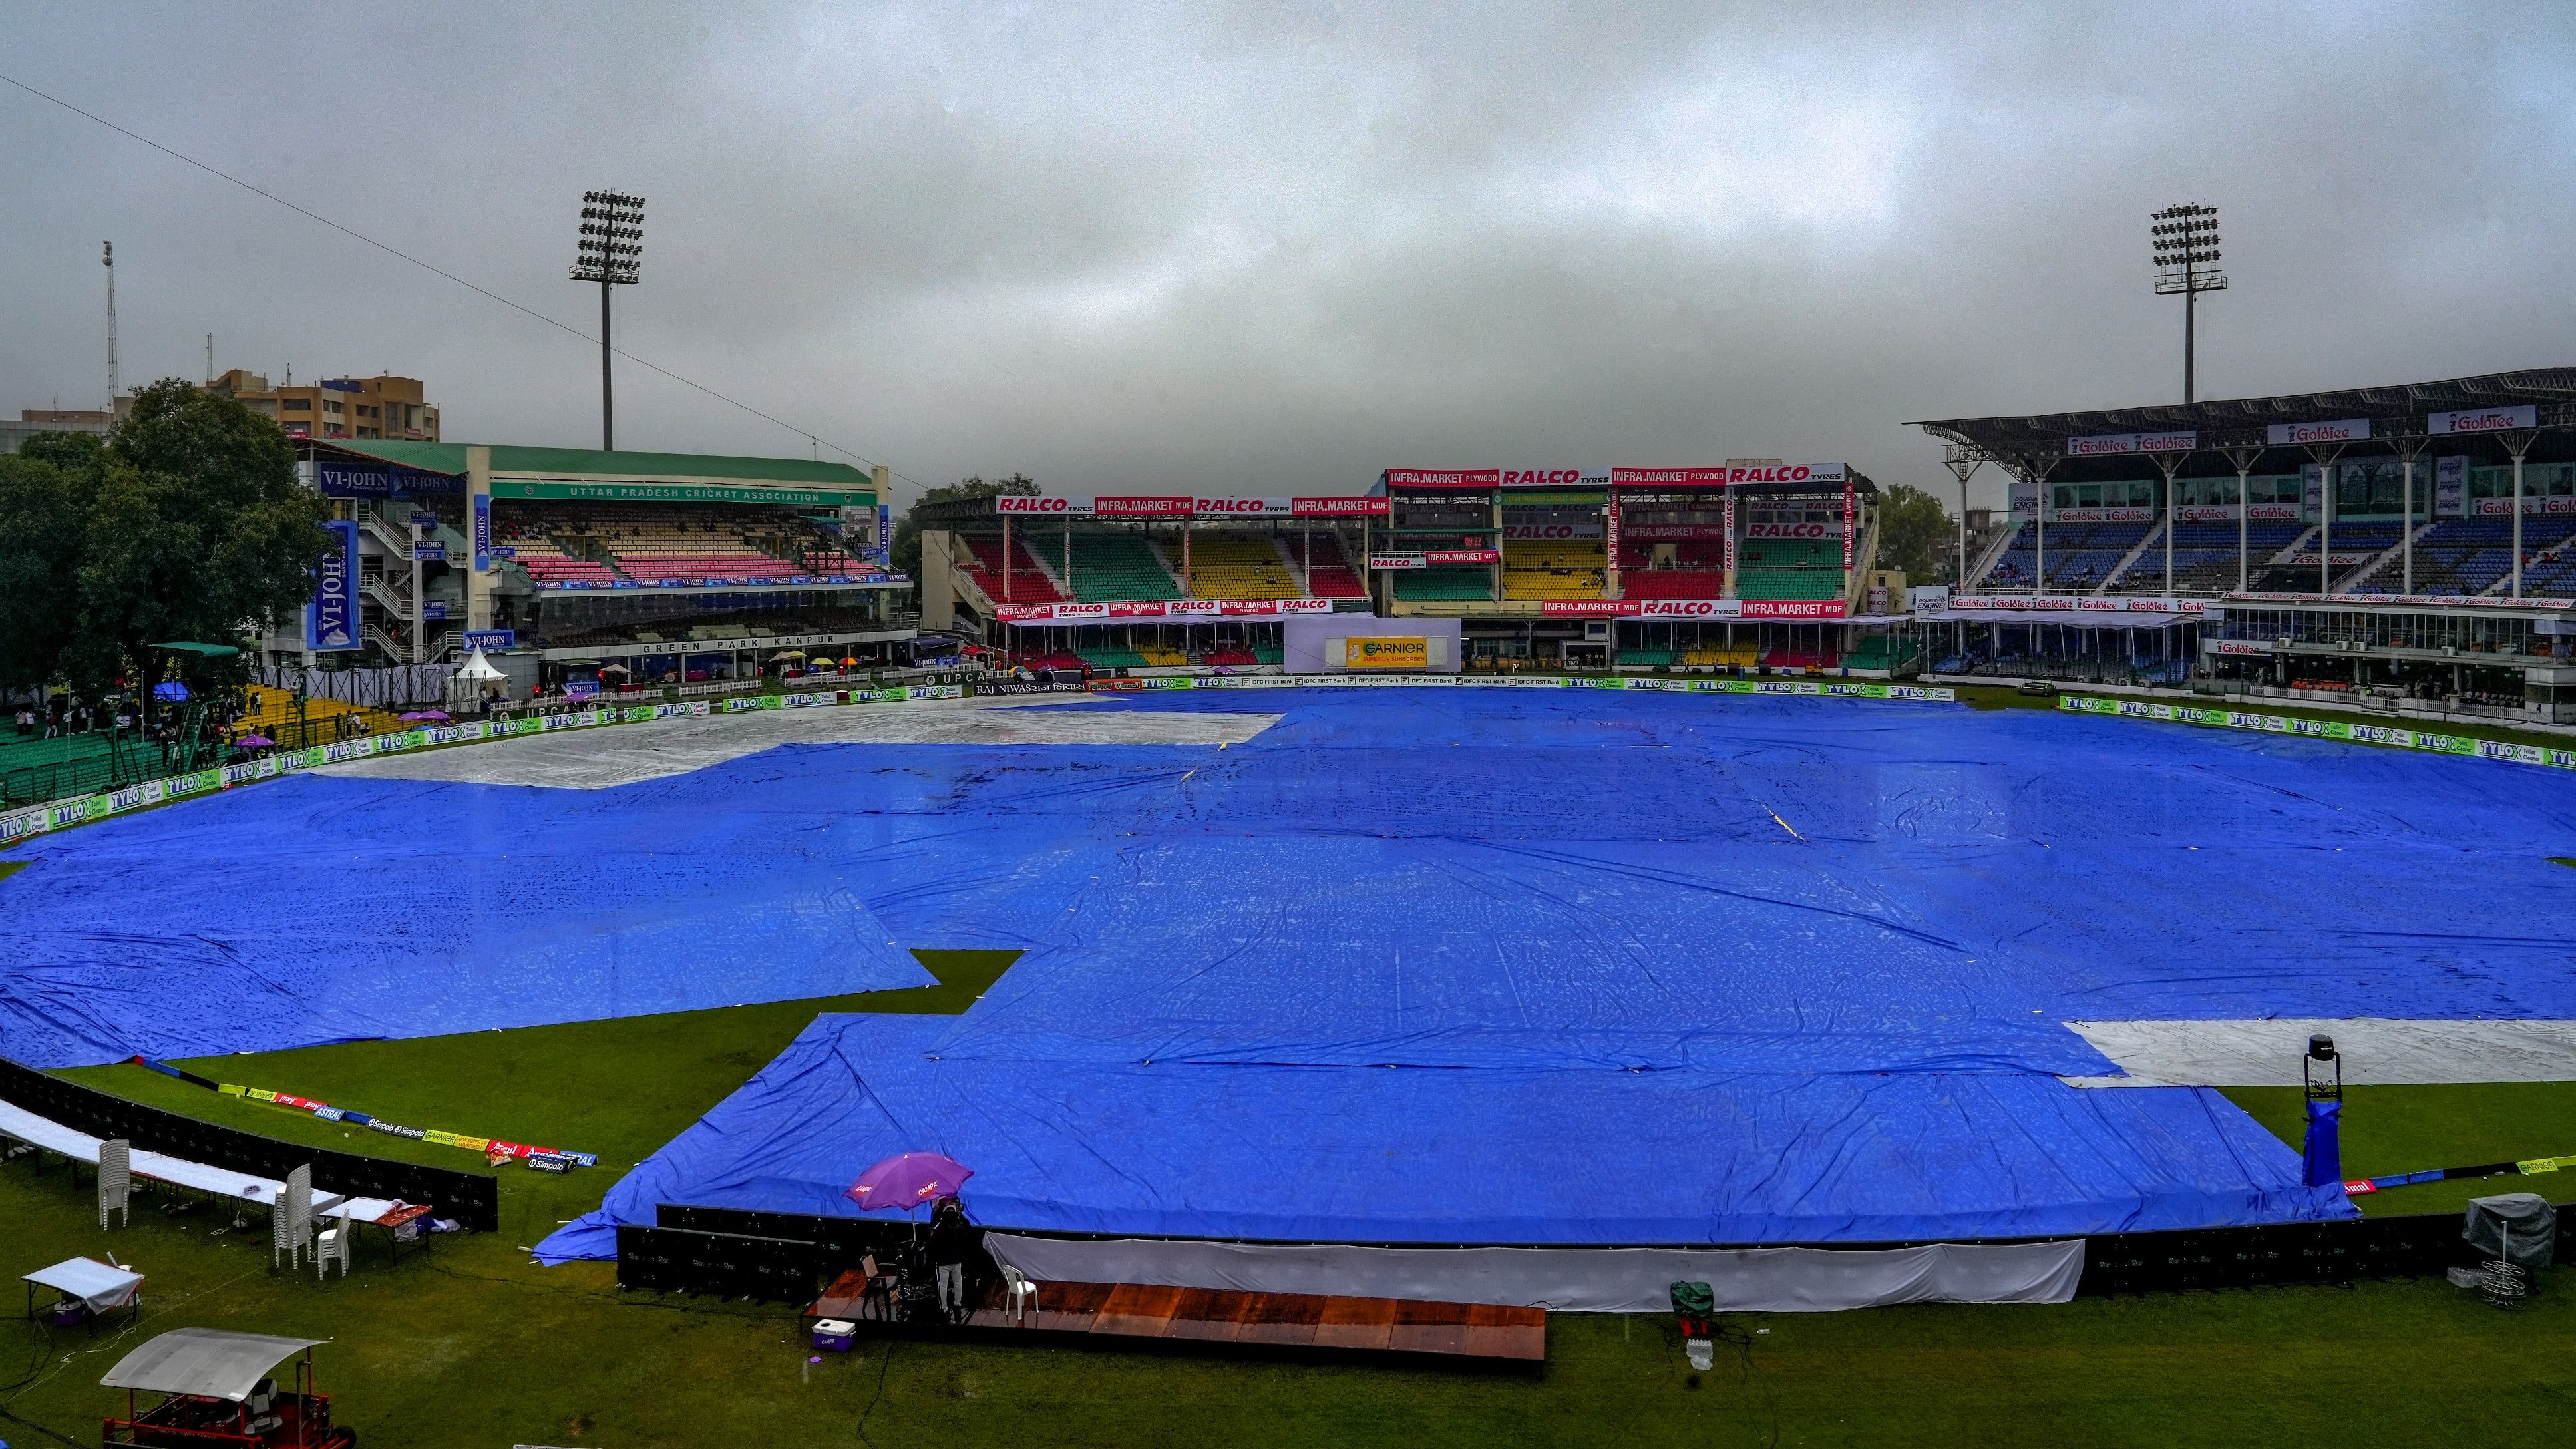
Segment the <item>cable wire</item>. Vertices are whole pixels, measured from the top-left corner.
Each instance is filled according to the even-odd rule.
[[[235,186],[584,341],[595,345],[600,341],[581,330],[256,185],[3,73],[0,81]],[[609,352],[673,381],[873,467],[878,462],[813,432],[612,345]],[[922,489],[928,486],[888,465],[890,473]]]

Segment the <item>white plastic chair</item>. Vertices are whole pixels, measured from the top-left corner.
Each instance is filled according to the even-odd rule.
[[[1038,1310],[1038,1285],[1013,1266],[1003,1263],[1000,1268],[1013,1322],[1021,1322],[1024,1310]]]
[[[121,1225],[130,1227],[130,1143],[124,1139],[112,1139],[100,1143],[98,1163],[99,1216],[102,1230],[108,1228],[111,1211],[119,1215]]]
[[[320,1230],[314,1237],[313,1256],[318,1279],[327,1279],[330,1264],[337,1260],[343,1277],[347,1277],[352,1267],[356,1225],[344,1215],[337,1220],[337,1226]]]

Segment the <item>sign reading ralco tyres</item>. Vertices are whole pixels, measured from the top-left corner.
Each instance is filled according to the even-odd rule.
[[[1389,501],[1382,497],[1352,496],[1283,497],[1202,497],[1186,495],[1107,495],[1085,498],[1052,495],[1024,496],[995,496],[995,512],[1005,516],[1171,519],[1246,517],[1360,518],[1386,515]]]
[[[1703,490],[1762,484],[1839,484],[1846,481],[1849,471],[1841,464],[1769,463],[1689,467],[1565,467],[1450,469],[1387,468],[1380,477],[1387,489],[1478,491],[1520,488],[1600,487],[1650,491],[1666,489]]]

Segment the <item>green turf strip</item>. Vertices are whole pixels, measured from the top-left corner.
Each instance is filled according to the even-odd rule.
[[[0,1316],[0,1406],[84,1444],[121,1398],[95,1381],[134,1342],[183,1324],[318,1337],[322,1383],[364,1443],[414,1446],[815,1444],[874,1445],[1621,1445],[2229,1446],[2295,1442],[2563,1444],[2576,1417],[2576,1269],[2551,1269],[2526,1312],[2504,1315],[2437,1280],[2331,1289],[2270,1289],[2010,1308],[1933,1306],[1821,1315],[1730,1316],[1752,1334],[1694,1382],[1663,1317],[1556,1316],[1538,1377],[1040,1347],[906,1346],[826,1359],[803,1379],[806,1353],[781,1309],[617,1294],[607,1264],[535,1269],[518,1249],[599,1201],[618,1167],[561,1176],[502,1169],[502,1233],[462,1237],[391,1267],[371,1234],[348,1281],[269,1273],[265,1223],[234,1233],[212,1208],[174,1219],[141,1205],[130,1228],[101,1232],[91,1188],[22,1163],[0,1167],[0,1264],[13,1275],[74,1254],[115,1254],[147,1272],[150,1308],[138,1333],[55,1334]],[[878,1009],[878,995],[397,1042],[358,1043],[185,1063],[200,1074],[340,1101],[400,1121],[592,1150],[621,1166],[658,1147],[768,1060],[819,1011]],[[2576,1148],[2547,1138],[2551,1122],[2576,1122],[2565,1085],[2355,1089],[2348,1106],[2347,1153],[2357,1172]],[[474,1157],[213,1094],[135,1067],[101,1067],[65,1074],[142,1100],[295,1140],[469,1168]],[[2231,1092],[2276,1131],[2295,1131],[2297,1092]],[[927,958],[944,991],[977,991],[974,962]],[[2469,1184],[2387,1193],[2374,1209]],[[21,1445],[54,1442],[1,1422],[0,1437]]]
[[[2576,1154],[2576,1082],[2348,1087],[2341,1128],[2344,1176],[2352,1179],[2450,1167]],[[2413,1185],[2356,1197],[2354,1203],[2370,1216],[2460,1211],[2471,1197],[2534,1190],[2557,1202],[2576,1200],[2576,1171],[2525,1177],[2517,1174]],[[2303,1088],[2285,1087],[2224,1088],[2224,1094],[2292,1147],[2301,1146],[2305,1117]]]
[[[0,859],[0,880],[3,880],[23,869],[32,862],[22,859],[14,860]]]
[[[972,950],[916,951],[912,953],[939,982],[937,986],[873,992],[855,998],[852,1010],[889,1014],[961,1015],[985,993],[1024,953],[1013,950]]]

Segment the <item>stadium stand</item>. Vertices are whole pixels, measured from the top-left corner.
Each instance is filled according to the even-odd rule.
[[[2402,531],[2398,522],[2338,522],[2332,527],[2331,552],[2336,555],[2361,555],[2360,562],[2333,566],[2330,576],[2333,588],[2340,590],[2349,579],[2401,542]],[[2313,557],[2319,543],[2318,531],[2311,525],[2296,542],[2296,550],[2312,555],[2307,563],[2277,563],[2255,570],[2253,588],[2275,591],[2314,591],[2318,584],[2318,567]]]
[[[329,739],[398,731],[405,728],[396,712],[319,698],[306,698],[300,717],[293,692],[254,683],[244,686],[248,708],[230,729],[234,738],[257,734],[291,748],[301,748]]]
[[[2512,519],[2506,518],[2443,519],[2414,544],[2416,591],[2419,595],[2477,595],[2510,580],[2512,560]],[[2524,519],[2525,594],[2541,593],[2538,578],[2563,579],[2554,561],[2568,541],[2576,519],[2538,515]],[[2384,570],[2363,587],[2363,592],[2395,592],[2402,588],[2402,578],[2389,578]],[[2545,559],[2546,574],[2536,574],[2533,561]],[[2563,588],[2564,583],[2552,583],[2546,588]],[[2341,536],[2337,537],[2337,552],[2342,551]]]
[[[1303,548],[1311,548],[1311,559],[1306,565],[1308,595],[1316,598],[1357,599],[1366,598],[1366,589],[1358,572],[1352,567],[1337,538],[1329,533],[1318,537],[1309,534]]]
[[[1844,667],[1856,669],[1894,670],[1913,660],[1918,650],[1918,643],[1910,637],[1890,635],[1874,635],[1863,638],[1842,661]]]
[[[1751,669],[1759,666],[1760,658],[1758,650],[1748,645],[1731,646],[1699,646],[1682,651],[1679,663],[1686,668],[1730,668]]]
[[[1655,543],[1624,543],[1621,551],[1621,591],[1624,597],[1638,599],[1716,598],[1723,596],[1724,540],[1698,539],[1676,542],[1670,564],[1657,568],[1655,561]]]
[[[499,541],[515,550],[514,562],[538,585],[576,583],[592,586],[605,587],[624,577],[605,564],[573,557],[553,540],[533,531],[526,531],[505,536]]]
[[[823,547],[810,550],[803,557],[803,567],[809,574],[847,576],[877,571],[872,563],[835,547]]]
[[[1761,661],[1763,667],[1777,670],[1828,669],[1837,667],[1841,662],[1838,655],[1829,650],[1777,649],[1764,654]]]
[[[1740,598],[1766,600],[1829,600],[1840,596],[1842,586],[1840,540],[1820,541],[1763,539],[1744,541],[1738,558],[1737,594]]]
[[[1172,600],[1181,597],[1179,586],[1143,535],[1130,532],[1080,533],[1073,534],[1071,584],[1075,601],[1088,602]],[[1042,539],[1039,545],[1048,564],[1061,566],[1064,556],[1064,540],[1061,535]]]
[[[607,587],[626,580],[648,583],[708,578],[761,583],[783,582],[798,575],[874,573],[874,566],[847,553],[812,524],[779,509],[633,504],[599,504],[532,511],[509,508],[496,517],[496,541],[512,549],[514,562],[538,584]]]
[[[2238,577],[2238,526],[2233,522],[2183,522],[2175,525],[2174,546],[2175,594],[2192,595],[2216,593],[2236,588]],[[2246,577],[2248,583],[2261,576],[2270,558],[2295,543],[2308,526],[2297,522],[2248,522],[2245,527]],[[2149,568],[2161,569],[2161,552],[2153,549],[2131,576]],[[2124,591],[2132,586],[2132,578],[2122,579]]]
[[[1124,669],[1152,667],[1152,662],[1141,652],[1131,649],[1106,646],[1094,646],[1076,651],[1082,660],[1096,669]]]
[[[2565,597],[2576,592],[2576,549],[2562,546],[2540,552],[2535,558],[2526,561],[2523,581],[2525,594],[2546,597]]]
[[[2134,523],[2100,524],[2065,523],[2047,529],[2047,587],[2069,593],[2087,592],[2104,585],[2125,557],[2145,539],[2156,525]],[[2031,588],[2034,581],[2037,536],[2034,524],[2025,521],[1982,580],[1986,588],[2002,590]],[[2142,559],[2139,566],[2161,572],[2161,553],[2151,560]]]
[[[603,534],[602,541],[619,570],[640,581],[700,577],[738,579],[750,582],[783,582],[802,571],[801,566],[768,555],[735,539],[690,535],[677,528],[647,526]]]
[[[1668,648],[1622,648],[1617,652],[1616,663],[1621,666],[1662,668],[1672,666],[1676,661],[1676,651]]]
[[[1298,596],[1297,586],[1275,544],[1269,536],[1209,533],[1194,536],[1190,545],[1190,596],[1209,599],[1272,599]]]
[[[2049,530],[2047,558],[2049,588],[2065,592],[2084,592],[2096,589],[2107,583],[2124,558],[2146,538],[2154,526],[2149,524],[2122,523],[2114,524],[2064,524]]]
[[[1593,600],[1603,597],[1607,558],[1601,541],[1579,539],[1543,542],[1505,541],[1502,548],[1503,594],[1508,599],[1543,600]]]
[[[972,561],[960,565],[960,571],[970,576],[992,600],[1016,605],[1072,602],[1040,568],[1024,537],[1011,540],[1009,577],[1005,588],[1003,543],[1000,534],[957,534],[957,538],[968,547]]]
[[[1491,578],[1487,569],[1480,566],[1443,566],[1396,572],[1394,586],[1395,598],[1411,601],[1483,601],[1492,599]]]

